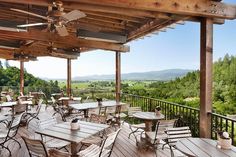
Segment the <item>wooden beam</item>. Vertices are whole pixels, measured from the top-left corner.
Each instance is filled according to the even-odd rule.
[[[20,92],[23,93],[24,93],[24,61],[20,61]]]
[[[72,95],[71,90],[71,59],[67,59],[67,96],[70,97],[72,96],[71,93]]]
[[[63,7],[66,9],[76,9],[88,11],[94,11],[104,13],[112,13],[124,15],[132,17],[150,17],[155,18],[160,15],[159,14],[148,11],[140,10],[133,8],[135,9],[130,8],[128,11],[126,8],[118,7],[120,5],[110,7],[94,4],[89,4],[72,1],[68,2],[69,1],[63,1]],[[19,0],[21,1],[13,0],[0,0],[0,2],[4,2],[21,4],[25,4],[30,5],[28,4],[42,6],[46,7],[52,4],[47,0],[30,0],[32,1],[26,0]]]
[[[14,50],[15,49],[10,49],[0,48],[0,58],[5,59],[13,59],[14,57],[14,52],[13,54]]]
[[[120,100],[121,86],[121,54],[120,52],[116,52],[116,101],[119,102]]]
[[[147,0],[143,1],[137,0],[128,0],[124,1],[116,0],[102,0],[98,1],[92,0],[80,0],[80,2],[86,3],[113,7],[118,6],[123,8],[134,9],[153,11],[182,15],[191,16],[198,16],[216,18],[231,19],[235,19],[236,17],[236,6],[227,4],[220,2],[216,2],[209,0],[164,0],[166,1],[160,0]]]
[[[85,47],[99,49],[109,50],[113,51],[128,52],[129,50],[129,46],[124,45],[120,44],[105,42],[101,41],[97,41],[82,39],[80,39],[74,36],[70,36],[62,37],[54,33],[44,32],[33,30],[35,31],[25,32],[16,32],[6,31],[0,30],[0,36],[2,36],[14,39],[27,40],[43,41],[46,42],[57,43],[63,45],[67,45],[77,47]]]
[[[123,20],[130,22],[139,23],[147,19],[144,18],[142,17],[131,17],[126,15],[122,15],[118,14],[110,13],[109,14],[100,12],[90,11],[86,11],[86,14],[89,15],[93,15],[106,18],[110,18],[114,19]],[[81,11],[83,11],[82,9]]]
[[[69,52],[59,49],[57,50],[56,48],[55,50],[51,49],[48,48],[48,45],[44,46],[36,45],[32,46],[23,46],[18,50],[17,50],[20,54],[36,56],[48,56],[62,58],[68,59],[66,58],[73,59],[78,59],[76,58],[80,55],[78,53],[74,52]]]
[[[109,40],[111,42],[122,43],[126,43],[127,39],[127,37],[125,36],[118,35],[109,33],[95,32],[85,30],[79,29],[77,32],[77,36],[80,37],[100,39]]]
[[[200,137],[209,138],[211,137],[211,116],[208,112],[212,112],[212,76],[213,56],[213,24],[212,19],[204,18],[203,17],[201,24],[201,46],[200,51],[201,49],[200,56],[200,124],[199,122],[200,130]]]

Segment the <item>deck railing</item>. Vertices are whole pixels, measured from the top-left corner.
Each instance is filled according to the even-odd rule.
[[[200,110],[196,108],[194,108],[187,106],[174,103],[161,100],[147,97],[129,94],[122,93],[121,96],[122,101],[124,101],[128,103],[132,106],[141,106],[143,111],[154,111],[154,110],[156,106],[160,106],[162,108],[162,112],[165,116],[166,119],[172,119],[180,116],[183,119],[184,123],[190,127],[192,132],[193,136],[198,137],[199,137],[199,116]],[[211,134],[212,139],[217,139],[217,133],[215,132],[217,129],[227,131],[232,139],[233,139],[231,144],[236,145],[236,120],[214,113],[208,113],[211,114],[212,120],[212,127]]]
[[[225,131],[229,133],[231,138],[233,139],[232,142],[233,145],[236,145],[236,129],[235,131],[236,124],[236,120],[225,116],[214,113],[208,113],[212,115],[211,116],[212,121],[211,119],[212,129],[211,136],[213,139],[217,139],[217,132],[215,131],[220,130],[221,130]]]

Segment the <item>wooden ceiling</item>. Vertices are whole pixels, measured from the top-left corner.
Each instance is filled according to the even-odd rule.
[[[52,4],[54,0],[0,0],[0,58],[19,60],[33,60],[39,56],[52,56],[56,57],[76,59],[80,53],[96,49],[101,49],[114,51],[129,52],[129,46],[125,44],[131,41],[162,30],[169,27],[174,24],[178,24],[182,21],[192,21],[199,22],[202,17],[213,18],[215,24],[223,24],[225,19],[236,19],[236,6],[223,3],[218,0],[213,1],[207,0],[62,0],[65,13],[76,9],[85,13],[86,17],[67,23],[66,27],[69,32],[69,36],[61,36],[55,31],[48,31],[46,26],[28,27],[28,30],[16,28],[19,24],[43,22],[48,22],[41,18],[10,10],[10,8],[20,9],[38,14],[43,16],[47,16],[48,6]]]

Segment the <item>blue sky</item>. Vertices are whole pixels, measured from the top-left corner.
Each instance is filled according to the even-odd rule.
[[[186,22],[185,25],[176,25],[175,29],[169,29],[165,32],[162,32],[157,35],[153,35],[150,37],[146,37],[143,39],[129,43],[131,51],[128,53],[122,54],[121,61],[122,59],[122,68],[121,66],[122,73],[150,71],[168,69],[176,68],[189,69],[199,69],[200,57],[200,23]],[[82,54],[77,60],[72,61],[72,77],[96,74],[115,74],[115,52],[98,50]],[[227,53],[231,55],[236,55],[236,20],[227,20],[224,25],[214,25],[214,39],[213,56],[215,61]],[[39,61],[25,63],[25,67],[28,72],[38,77],[57,78],[66,78],[66,59],[58,59],[49,57],[39,58]],[[10,64],[19,67],[19,63],[11,60]],[[236,0],[227,0],[223,2],[236,3]]]

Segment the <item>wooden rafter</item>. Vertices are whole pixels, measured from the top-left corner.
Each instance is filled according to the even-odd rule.
[[[48,42],[61,44],[62,45],[70,45],[76,47],[85,47],[101,49],[108,50],[116,51],[125,52],[129,51],[129,47],[124,45],[106,42],[89,40],[84,39],[80,39],[74,36],[70,36],[62,37],[54,33],[41,32],[37,31],[23,32],[18,32],[4,31],[0,30],[0,36],[4,36],[9,38],[23,40],[31,40]]]
[[[113,7],[117,6],[125,8],[134,9],[153,11],[176,14],[191,16],[199,16],[215,18],[234,19],[236,18],[236,6],[214,1],[208,0],[164,0],[166,1],[160,0],[147,0],[143,1],[137,0],[128,0],[124,1],[116,0],[102,0],[98,1],[90,0],[80,0],[80,2],[82,2],[92,4],[109,6]]]
[[[154,11],[166,13],[170,13],[191,16],[199,16],[220,18],[231,19],[236,19],[236,7],[232,5],[226,4],[225,3],[205,0],[164,0],[166,1],[160,0],[147,0],[143,1],[137,0],[128,0],[124,1],[116,0],[102,0],[98,1],[90,0],[80,0],[79,3],[74,1],[69,2],[65,1],[63,2],[65,8],[87,10],[94,11],[98,11],[123,14],[131,15],[140,16],[155,17],[155,15],[150,11]],[[26,0],[0,0],[0,2],[9,2],[21,4],[29,4],[43,6],[48,6],[50,2],[46,0],[30,0],[32,1]]]

